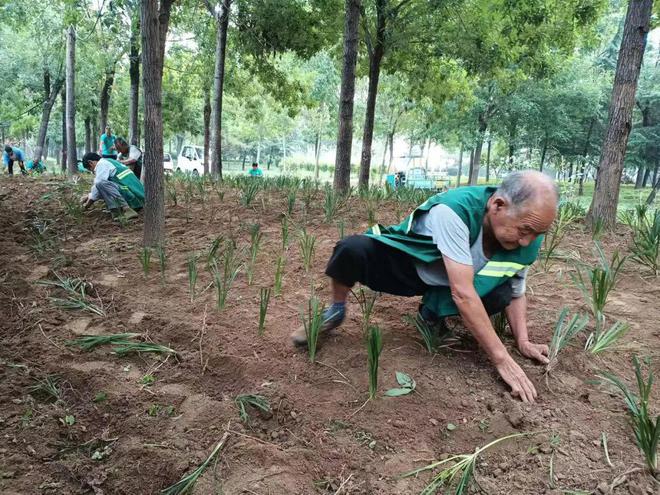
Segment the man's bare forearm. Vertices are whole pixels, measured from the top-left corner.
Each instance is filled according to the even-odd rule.
[[[529,340],[527,324],[527,304],[526,297],[524,294],[521,296],[513,299],[505,311],[509,323],[516,342],[518,345]]]

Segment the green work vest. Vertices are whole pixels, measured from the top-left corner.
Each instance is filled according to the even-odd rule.
[[[488,200],[497,189],[494,187],[474,186],[455,189],[432,196],[415,210],[398,225],[387,227],[375,225],[367,231],[366,235],[408,254],[417,260],[428,263],[435,262],[443,257],[431,237],[418,234],[412,231],[413,221],[420,215],[428,211],[434,206],[441,204],[448,206],[458,215],[468,228],[470,237],[470,245],[474,244],[481,230]],[[522,269],[532,264],[537,258],[543,236],[538,236],[530,245],[512,250],[500,250],[495,252],[487,263],[474,277],[474,288],[481,298],[513,276]],[[458,310],[451,296],[450,287],[433,286],[423,295],[423,304],[440,316],[447,316],[457,314]]]
[[[143,208],[145,196],[143,184],[140,181],[130,169],[118,161],[113,159],[105,158],[107,160],[117,169],[115,175],[110,177],[110,181],[118,184],[121,194],[131,208],[136,209]]]

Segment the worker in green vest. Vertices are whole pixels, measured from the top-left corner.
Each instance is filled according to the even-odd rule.
[[[388,227],[375,225],[364,234],[347,237],[337,244],[325,272],[332,279],[333,303],[323,314],[323,333],[338,327],[345,319],[345,304],[351,288],[358,282],[376,291],[403,296],[423,296],[419,316],[435,328],[442,327],[445,316],[460,315],[465,325],[486,353],[503,379],[524,402],[533,402],[537,395],[535,388],[522,369],[513,359],[495,332],[488,315],[505,311],[519,350],[525,357],[547,364],[548,346],[530,342],[528,335],[525,290],[525,280],[528,268],[537,258],[543,235],[554,221],[558,202],[557,187],[549,177],[534,171],[510,173],[499,187],[465,187],[434,195],[416,209],[399,225]],[[291,335],[296,345],[306,345],[305,329],[299,329]]]
[[[141,209],[144,205],[144,189],[142,184],[131,170],[116,160],[107,158],[103,158],[96,153],[91,152],[84,155],[82,162],[84,168],[93,172],[95,176],[93,185],[89,194],[82,197],[81,201],[85,208],[89,208],[96,200],[104,200],[114,220],[128,220],[138,216],[136,209]]]

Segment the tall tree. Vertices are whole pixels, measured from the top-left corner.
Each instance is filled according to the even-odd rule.
[[[340,194],[347,194],[350,188],[350,176],[353,130],[353,117],[355,86],[355,73],[357,61],[358,43],[358,36],[361,0],[345,0],[345,19],[343,53],[343,64],[339,108],[339,123],[335,164],[334,187]]]
[[[135,145],[139,145],[140,136],[139,129],[139,94],[140,72],[140,52],[139,48],[140,40],[140,30],[139,13],[136,6],[131,10],[131,28],[129,58],[130,92],[129,97],[129,143]]]
[[[165,235],[163,157],[162,83],[165,43],[169,24],[171,8],[174,0],[142,0],[140,12],[141,18],[141,32],[143,63],[144,113],[144,138],[145,142],[144,163],[145,205],[144,212],[144,245],[154,247],[163,244]]]
[[[77,173],[77,158],[76,145],[75,122],[75,51],[76,35],[74,25],[69,25],[67,33],[66,77],[66,116],[67,158],[67,170],[68,174],[72,175]]]
[[[632,125],[632,117],[638,80],[650,25],[653,0],[629,0],[622,39],[618,57],[608,119],[608,126],[603,143],[594,193],[586,220],[587,224],[594,227],[598,224],[609,230],[615,226],[621,178],[626,148]]]
[[[39,128],[38,135],[33,155],[35,161],[40,160],[44,154],[44,144],[46,139],[46,135],[51,112],[64,81],[60,74],[57,74],[54,81],[51,81],[51,75],[48,68],[44,68],[43,78],[44,82],[44,98],[42,112],[41,123]]]
[[[210,0],[206,0],[207,8],[214,17],[216,25],[216,47],[213,92],[211,106],[211,133],[210,137],[211,157],[211,172],[213,176],[222,178],[222,108],[227,38],[227,34],[229,23],[229,14],[232,0],[223,0],[218,4],[213,4]]]

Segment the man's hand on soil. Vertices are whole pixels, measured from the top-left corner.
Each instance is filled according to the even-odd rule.
[[[533,402],[537,396],[535,388],[522,369],[513,359],[509,354],[505,359],[495,365],[498,372],[502,378],[512,389],[512,395],[520,397],[523,402]]]
[[[534,359],[544,364],[550,363],[548,357],[549,349],[547,345],[543,344],[536,344],[529,341],[523,341],[518,343],[518,348],[521,354],[527,358]]]

